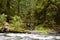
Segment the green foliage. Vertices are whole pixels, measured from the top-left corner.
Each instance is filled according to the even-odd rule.
[[[0,23],[6,22],[6,18],[8,16],[4,14],[0,14]]]
[[[45,24],[51,24],[51,27],[53,27],[53,25],[56,26],[54,25],[56,22],[55,21],[55,17],[58,16],[58,20],[60,18],[60,0],[0,0],[0,23],[1,23],[7,20],[8,18],[11,23],[10,25],[11,27],[15,27],[16,28],[16,31],[18,28],[24,28],[24,27],[29,29],[29,28],[35,29],[35,28],[39,30],[47,32],[48,29],[45,29],[45,27],[41,26],[41,24],[43,25],[45,23]],[[11,17],[12,20],[9,19]],[[9,17],[6,19],[6,17]],[[50,25],[46,27],[49,27]],[[5,14],[7,14],[5,15]],[[35,26],[37,26],[35,27]],[[3,13],[3,14],[2,14]],[[7,16],[6,15],[7,15]],[[28,24],[29,24],[29,25]],[[27,26],[28,25],[28,26]],[[45,30],[46,30],[46,31]]]
[[[11,22],[10,27],[14,27],[16,31],[17,30],[19,29],[17,28],[22,28],[26,27],[25,23],[23,23],[23,22],[20,17],[21,16],[14,15],[16,16],[13,16],[11,21],[9,22]]]
[[[35,30],[37,30],[44,34],[48,34],[50,30],[49,28],[44,27],[44,25],[39,25],[35,27]]]
[[[21,24],[22,21],[20,17],[20,16],[15,15],[15,16],[12,17],[12,21],[11,22],[13,23],[17,21],[19,21]]]

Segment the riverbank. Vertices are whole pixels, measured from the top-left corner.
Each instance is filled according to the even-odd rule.
[[[9,30],[8,31],[5,31],[6,30],[2,31],[2,29],[1,29],[2,27],[0,27],[0,33],[28,33],[29,34],[33,33],[33,34],[56,34],[57,32],[56,31],[52,30],[51,29],[49,30],[49,29],[44,30],[42,29],[42,30],[28,30],[24,28],[18,27],[16,29],[15,27],[9,27]],[[48,30],[46,31],[46,30]],[[47,31],[49,31],[47,32]]]

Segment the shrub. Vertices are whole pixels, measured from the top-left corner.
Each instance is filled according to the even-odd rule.
[[[4,22],[6,22],[6,17],[8,16],[4,14],[0,14],[0,29],[2,27]]]
[[[23,30],[25,26],[25,22],[24,24],[22,20],[20,17],[21,16],[14,15],[16,16],[13,16],[11,21],[9,22],[11,22],[10,27],[14,27],[14,30],[18,30],[22,29],[23,27]],[[19,29],[19,28],[20,28],[21,29]]]
[[[35,30],[37,30],[43,33],[44,34],[48,34],[50,30],[49,28],[45,28],[44,25],[39,25],[35,27]]]
[[[6,22],[6,18],[8,16],[4,14],[0,14],[0,23]]]

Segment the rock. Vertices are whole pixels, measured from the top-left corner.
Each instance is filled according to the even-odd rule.
[[[29,33],[34,34],[40,34],[40,32],[36,30],[30,30],[32,31],[28,30]]]
[[[4,22],[3,25],[3,27],[1,29],[2,33],[4,30],[4,32],[9,31],[9,23],[8,22]]]

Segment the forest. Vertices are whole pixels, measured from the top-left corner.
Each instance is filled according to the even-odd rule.
[[[55,33],[60,33],[60,0],[0,0],[0,29],[1,31],[4,26],[4,24],[8,23],[9,25],[9,31],[11,31],[15,32],[13,31],[18,32],[27,32],[27,30],[39,30],[37,31],[41,32],[45,34],[49,34],[54,32]]]

